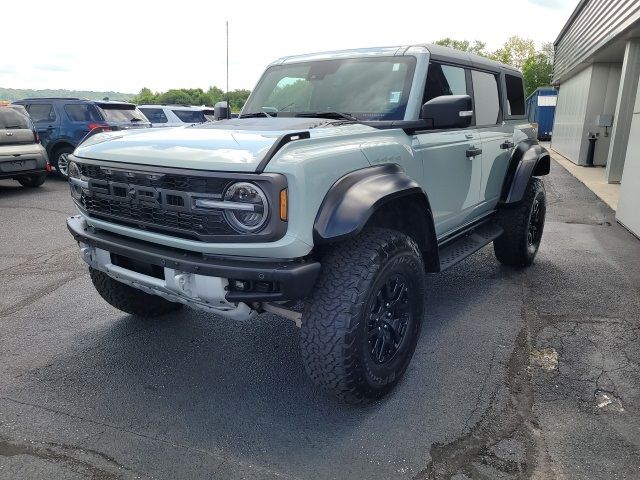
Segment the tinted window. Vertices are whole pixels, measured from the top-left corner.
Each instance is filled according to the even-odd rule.
[[[202,111],[207,121],[214,121],[215,119],[215,113],[214,109],[206,109]]]
[[[175,115],[183,122],[188,123],[202,123],[206,121],[205,117],[202,111],[186,110],[172,110]]]
[[[56,118],[55,112],[51,104],[31,104],[28,109],[29,114],[31,118],[34,123],[43,123],[54,122]]]
[[[91,122],[98,121],[102,120],[93,106],[89,104],[69,104],[64,107],[66,112],[68,116],[71,121],[87,122]]]
[[[462,67],[457,67],[432,63],[429,67],[426,82],[425,102],[437,97],[445,95],[464,95],[468,94],[466,84],[465,71]]]
[[[524,87],[522,78],[507,74],[505,77],[507,100],[507,114],[517,116],[525,114]]]
[[[475,106],[476,125],[480,126],[485,125],[493,125],[498,122],[500,107],[499,95],[497,79],[496,75],[483,72],[472,71],[472,77]]]
[[[140,108],[139,110],[145,115],[150,122],[155,123],[167,123],[168,120],[162,108]]]
[[[120,123],[129,122],[133,123],[142,121],[146,122],[147,120],[141,112],[134,105],[120,104],[98,104],[103,115],[108,122],[116,122]]]
[[[29,129],[31,128],[29,120],[27,116],[19,111],[15,109],[8,107],[0,107],[0,129]]]

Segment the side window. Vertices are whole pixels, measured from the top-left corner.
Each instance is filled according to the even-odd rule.
[[[476,125],[480,126],[487,125],[494,125],[498,122],[500,109],[499,93],[497,76],[489,73],[472,70],[472,80],[474,93]]]
[[[64,107],[67,115],[71,121],[86,122],[92,122],[101,120],[96,110],[91,105],[87,104],[69,104]]]
[[[506,74],[505,77],[507,104],[507,115],[518,116],[525,115],[525,110],[524,87],[522,78],[512,75]]]
[[[468,94],[466,84],[465,72],[464,68],[446,65],[442,65],[435,63],[430,63],[427,76],[424,103],[439,96],[448,95],[463,95]]]
[[[151,123],[167,123],[168,120],[162,108],[140,108],[140,110],[147,118]]]
[[[34,123],[46,123],[53,122],[57,119],[52,104],[31,104],[28,110],[29,114],[31,118]]]

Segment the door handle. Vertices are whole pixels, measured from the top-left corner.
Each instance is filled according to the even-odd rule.
[[[506,140],[508,141],[504,141],[501,145],[500,143],[500,148],[504,150],[509,149],[514,147],[514,143],[510,141]]]
[[[468,158],[472,158],[481,154],[483,149],[472,146],[466,150],[466,157]]]

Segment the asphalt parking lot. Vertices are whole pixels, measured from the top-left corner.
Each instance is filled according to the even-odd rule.
[[[549,204],[546,230],[536,264],[526,271],[501,267],[488,247],[445,273],[428,277],[427,316],[415,356],[403,381],[389,397],[369,407],[344,406],[323,394],[306,379],[300,360],[297,329],[290,321],[265,314],[252,323],[236,323],[191,309],[154,321],[141,320],[114,310],[97,296],[64,220],[74,211],[65,182],[52,177],[38,190],[23,190],[15,181],[0,182],[0,479],[97,478],[343,479],[516,478],[640,478],[640,242],[615,222],[612,211],[554,162],[546,184]]]

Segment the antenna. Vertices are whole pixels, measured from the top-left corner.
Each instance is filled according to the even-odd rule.
[[[231,118],[231,109],[229,99],[229,23],[230,22],[226,21],[226,92],[227,114],[227,118]]]

